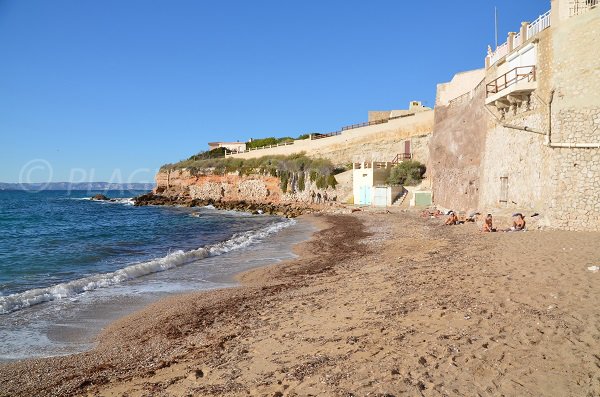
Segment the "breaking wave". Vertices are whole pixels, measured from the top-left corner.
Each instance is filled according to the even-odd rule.
[[[163,257],[131,265],[113,272],[94,275],[44,288],[33,289],[22,292],[0,297],[0,314],[6,314],[41,303],[61,299],[72,298],[81,293],[107,287],[150,274],[160,272],[187,264],[193,261],[208,257],[221,255],[234,250],[241,249],[255,243],[292,225],[297,221],[290,219],[282,221],[257,230],[236,234],[227,240],[188,251],[178,250]]]

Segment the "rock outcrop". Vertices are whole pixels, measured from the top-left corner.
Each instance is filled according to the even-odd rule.
[[[307,213],[318,211],[322,205],[314,205],[312,201],[311,192],[320,193],[321,197],[328,196],[327,207],[331,208],[338,205],[337,201],[338,193],[335,189],[317,189],[313,182],[307,181],[304,191],[282,192],[279,178],[271,176],[254,174],[250,175],[240,175],[233,173],[222,175],[216,175],[208,172],[195,174],[186,169],[177,170],[161,170],[156,176],[157,185],[153,192],[138,197],[134,200],[136,206],[153,205],[178,205],[190,207],[197,207],[211,205],[218,209],[246,211],[252,213],[260,213],[292,217]]]
[[[152,193],[148,193],[141,196],[136,197],[134,201],[136,206],[157,205],[176,205],[188,207],[201,207],[210,205],[217,209],[243,211],[255,214],[263,214],[276,215],[293,218],[303,214],[315,212],[315,209],[307,206],[295,205],[291,203],[277,204],[242,201],[232,201],[214,200],[210,198],[206,199],[191,198],[182,196],[172,197]]]

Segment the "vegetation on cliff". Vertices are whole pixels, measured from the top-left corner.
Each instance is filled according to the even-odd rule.
[[[389,184],[396,185],[413,186],[420,183],[426,171],[426,166],[416,160],[407,160],[409,161],[404,161],[392,168],[390,175],[387,181]]]
[[[331,187],[335,188],[337,182],[334,175],[346,169],[336,168],[329,159],[317,158],[310,158],[303,152],[287,156],[265,156],[257,158],[243,159],[230,157],[226,158],[222,157],[216,158],[205,157],[200,154],[193,156],[188,159],[175,164],[166,164],[161,167],[161,171],[181,169],[187,169],[194,175],[205,174],[223,175],[229,173],[237,173],[241,175],[269,175],[280,179],[280,186],[283,192],[292,191],[304,191],[308,185],[307,180],[315,184],[317,188],[324,189]]]
[[[309,139],[309,134],[303,134],[296,138],[288,137],[282,137],[278,138],[274,137],[270,137],[250,140],[252,141],[246,143],[246,149],[262,147],[271,145],[275,145],[296,140]]]

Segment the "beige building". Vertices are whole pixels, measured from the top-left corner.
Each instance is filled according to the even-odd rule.
[[[240,151],[244,151],[246,148],[246,143],[237,141],[239,142],[208,142],[209,150],[213,150],[222,147],[230,151],[236,152]]]
[[[423,105],[421,101],[410,101],[408,109],[397,110],[379,111],[368,111],[368,122],[374,122],[388,120],[406,116],[421,112],[427,111],[431,111],[432,109]]]
[[[434,201],[442,206],[459,210],[478,209],[489,211],[502,209],[541,214],[540,225],[577,230],[600,230],[600,66],[600,8],[597,1],[581,0],[553,0],[549,11],[530,23],[525,22],[507,36],[507,41],[486,56],[484,78],[466,93],[455,98],[438,88],[435,113],[434,131],[430,145],[430,175],[433,179]],[[465,87],[473,86],[474,78]]]

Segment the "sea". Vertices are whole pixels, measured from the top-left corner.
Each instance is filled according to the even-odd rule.
[[[273,216],[216,210],[212,207],[133,206],[133,198],[144,191],[0,191],[0,361],[71,354],[93,348],[95,338],[107,324],[166,296],[179,293],[236,286],[233,275],[248,269],[294,258],[293,245],[310,237],[315,228],[309,223]],[[114,201],[96,201],[89,198],[98,193],[111,197]]]

